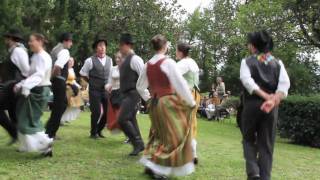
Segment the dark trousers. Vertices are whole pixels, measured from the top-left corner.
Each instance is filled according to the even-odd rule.
[[[66,88],[66,83],[64,80],[56,78],[53,78],[51,82],[52,82],[53,101],[52,106],[52,110],[51,115],[46,125],[46,132],[50,138],[54,138],[55,137],[60,125],[61,118],[67,107]]]
[[[13,139],[16,139],[17,137],[17,131],[16,124],[11,120],[10,120],[4,110],[0,110],[0,124],[8,133]]]
[[[16,83],[11,83],[1,89],[0,96],[0,124],[8,133],[13,139],[16,139],[17,137],[17,126],[16,109],[16,105],[17,99],[13,91],[13,87],[15,84]],[[5,112],[5,110],[8,110],[8,115]]]
[[[108,97],[107,93],[103,90],[99,90],[89,89],[89,99],[91,115],[91,129],[90,134],[93,135],[99,134],[104,128],[106,124],[107,118],[108,98]]]
[[[123,94],[123,98],[121,104],[120,112],[119,113],[118,122],[126,136],[129,138],[131,142],[142,141],[142,140],[139,128],[136,117],[136,115],[138,108],[137,106],[140,100],[140,96],[136,90],[133,90]]]
[[[271,177],[273,154],[276,132],[276,125],[278,117],[278,108],[275,108],[271,113],[267,114],[261,111],[260,108],[263,102],[262,100],[245,100],[241,117],[241,128],[243,139],[243,145],[244,155],[246,163],[246,169],[248,177],[255,175],[260,175],[261,180],[269,180]]]

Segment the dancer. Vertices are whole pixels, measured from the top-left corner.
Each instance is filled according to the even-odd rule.
[[[240,78],[242,83],[246,90],[243,97],[243,108],[241,116],[241,130],[243,138],[243,144],[244,156],[246,163],[246,170],[248,178],[254,180],[256,179],[267,180],[271,179],[271,174],[273,154],[274,145],[276,133],[276,127],[278,116],[278,106],[281,100],[287,96],[290,85],[290,81],[283,63],[271,54],[273,46],[272,37],[265,31],[264,31],[249,33],[248,36],[248,49],[252,55],[242,60],[240,70]]]
[[[192,114],[192,142],[194,161],[195,164],[198,164],[198,159],[196,150],[197,144],[196,138],[197,134],[197,111],[200,104],[200,97],[201,99],[200,90],[198,86],[199,84],[199,68],[197,64],[193,59],[189,57],[189,52],[191,48],[192,47],[188,44],[184,43],[180,43],[177,45],[176,56],[178,60],[179,60],[177,64],[178,67],[184,78],[187,82],[196,103],[196,108],[193,109]]]
[[[120,84],[120,74],[119,70],[122,62],[123,60],[122,56],[120,52],[115,53],[115,61],[117,65],[111,68],[111,70],[109,78],[108,83],[105,88],[109,92],[110,96],[108,102],[107,124],[107,128],[112,132],[110,133],[115,133],[120,132],[120,127],[117,121],[119,113],[121,103]]]
[[[105,89],[105,86],[108,82],[111,67],[113,66],[112,59],[106,55],[106,51],[108,44],[106,38],[99,35],[97,35],[92,47],[95,51],[95,55],[92,56],[85,60],[85,62],[79,74],[89,83],[89,98],[91,114],[91,125],[90,138],[95,139],[101,138],[105,138],[102,132],[105,126],[107,117],[106,117],[108,105],[107,103],[108,99],[108,95]]]
[[[26,48],[24,46],[21,42],[23,41],[23,37],[19,31],[15,29],[8,30],[10,31],[2,36],[5,38],[5,43],[8,48],[9,52],[9,58],[4,64],[3,71],[1,75],[1,82],[0,105],[0,125],[4,127],[12,138],[8,145],[14,144],[17,140],[17,135],[16,122],[17,124],[16,115],[16,103],[17,99],[13,92],[13,88],[15,84],[23,79],[28,76],[28,74],[30,67],[29,63],[29,59]],[[5,112],[7,109],[9,114],[10,120]]]
[[[40,119],[42,115],[44,108],[46,108],[50,90],[49,86],[51,85],[50,78],[51,75],[52,61],[50,56],[44,49],[45,38],[42,34],[34,33],[30,37],[29,44],[31,51],[34,53],[31,58],[31,64],[29,74],[27,78],[16,84],[14,88],[16,93],[20,94],[17,104],[17,108],[16,112],[18,121],[18,136],[20,143],[19,151],[24,152],[28,152],[32,151],[41,152],[46,156],[52,156],[52,145],[53,139],[48,137],[45,133]]]
[[[140,161],[146,168],[145,173],[156,179],[166,178],[169,176],[184,176],[190,174],[194,171],[194,166],[191,142],[192,138],[192,132],[191,128],[192,124],[191,119],[191,109],[195,107],[196,104],[187,83],[183,78],[175,62],[166,56],[167,48],[167,41],[165,37],[161,35],[156,35],[151,41],[153,48],[157,53],[148,61],[137,83],[137,88],[143,99],[147,101],[151,98],[149,115],[151,119],[151,127],[149,137],[149,141],[143,156]],[[147,90],[145,90],[149,87],[152,94],[151,97]],[[184,112],[190,112],[189,115]]]
[[[218,96],[220,100],[221,102],[223,98],[226,93],[225,92],[225,84],[222,79],[222,77],[217,77],[216,81],[217,85],[216,87],[216,91],[218,94]]]
[[[137,106],[141,98],[139,94],[136,89],[136,83],[143,69],[144,64],[142,59],[134,53],[133,48],[134,41],[130,34],[122,34],[120,40],[120,53],[124,56],[124,60],[120,68],[120,90],[122,97],[121,108],[118,119],[118,123],[123,131],[129,139],[133,146],[133,151],[129,155],[133,156],[137,156],[141,152],[144,150],[144,143],[141,136],[136,117],[137,112],[138,108]]]
[[[59,43],[54,47],[51,53],[52,58],[54,66],[53,67],[51,80],[52,84],[53,99],[52,110],[51,115],[46,125],[46,132],[49,136],[51,138],[57,139],[56,134],[59,128],[60,124],[61,118],[66,109],[67,105],[66,90],[66,81],[68,77],[68,61],[71,59],[70,54],[68,49],[70,49],[73,43],[72,40],[72,33],[62,33],[60,39]]]
[[[66,90],[66,94],[68,102],[68,106],[61,119],[61,125],[63,125],[66,123],[68,123],[76,119],[80,113],[81,112],[80,107],[84,105],[80,92],[80,90],[81,86],[76,82],[76,75],[73,68],[74,64],[74,60],[72,59],[70,59],[68,65],[69,69],[68,70],[68,78],[66,83],[67,85]]]

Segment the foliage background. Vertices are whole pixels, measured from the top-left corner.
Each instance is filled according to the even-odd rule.
[[[290,94],[308,94],[320,92],[320,68],[314,57],[314,52],[320,51],[320,1],[316,0],[218,0],[212,0],[210,6],[202,9],[198,8],[192,14],[187,14],[175,0],[72,0],[0,0],[0,35],[13,26],[19,28],[24,32],[27,40],[27,35],[34,31],[44,33],[50,41],[47,47],[49,51],[56,43],[57,36],[64,31],[70,31],[75,34],[72,55],[78,60],[76,71],[78,71],[84,60],[92,54],[91,44],[96,34],[104,34],[109,40],[108,54],[112,56],[117,50],[119,35],[123,32],[131,32],[137,40],[135,51],[146,60],[150,58],[153,53],[150,49],[149,41],[155,35],[160,33],[166,35],[173,45],[170,54],[173,58],[176,41],[186,41],[193,45],[192,57],[196,60],[203,71],[201,79],[201,90],[204,92],[208,91],[217,76],[222,76],[226,84],[226,88],[231,91],[233,95],[238,95],[242,90],[239,79],[239,68],[241,60],[248,55],[246,45],[246,36],[248,32],[266,29],[273,35],[275,43],[274,54],[284,62],[290,76],[291,84]],[[0,61],[6,60],[7,54],[4,43],[0,43]]]

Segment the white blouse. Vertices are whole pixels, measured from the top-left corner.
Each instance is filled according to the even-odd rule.
[[[108,81],[108,85],[107,83],[106,88],[108,88],[112,87],[112,90],[115,90],[120,89],[120,75],[119,68],[118,66],[114,66],[111,68],[110,75]]]
[[[43,50],[38,53],[33,54],[31,58],[31,62],[29,74],[27,78],[21,82],[21,86],[23,91],[26,90],[30,90],[35,87],[38,86],[47,86],[51,85],[50,79],[51,77],[52,61],[51,56],[45,51]]]
[[[192,107],[195,105],[195,102],[192,95],[190,91],[187,83],[183,77],[177,66],[176,62],[170,58],[167,58],[160,66],[161,70],[165,73],[168,78],[170,83],[175,90],[178,95],[184,100],[185,100],[188,105]],[[149,85],[147,74],[147,64],[146,64],[143,69],[142,73],[139,78],[136,86],[138,91],[142,98],[146,101],[150,99],[150,94],[148,90],[147,89]],[[167,57],[165,55],[161,54],[157,54],[147,62],[153,64],[154,64],[165,57]]]

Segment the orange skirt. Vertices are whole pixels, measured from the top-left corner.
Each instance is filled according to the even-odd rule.
[[[110,101],[111,100],[108,100],[108,104],[107,121],[107,125],[106,125],[108,130],[110,130],[112,132],[116,132],[120,130],[120,127],[117,121],[118,120],[118,116],[120,111],[120,107],[113,107]]]

